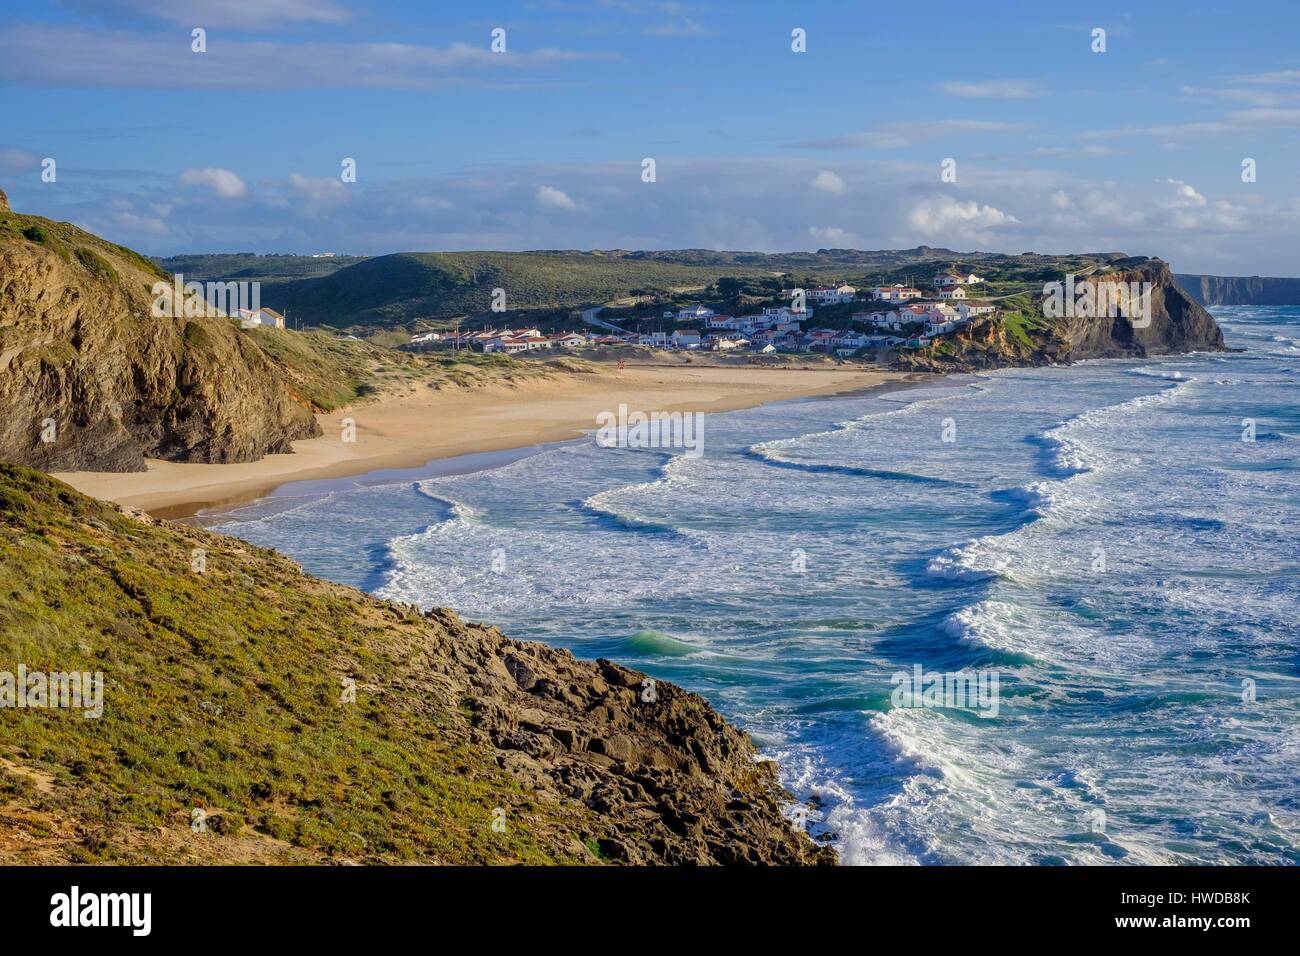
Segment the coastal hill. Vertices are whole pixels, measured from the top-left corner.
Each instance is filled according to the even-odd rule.
[[[1044,318],[1041,294],[1012,294],[998,299],[999,313],[991,317],[980,317],[932,348],[900,352],[895,364],[911,370],[939,372],[1063,364],[1097,358],[1131,358],[1202,351],[1216,351],[1224,349],[1223,333],[1212,316],[1176,283],[1167,263],[1156,258],[1134,257],[1108,262],[1105,266],[1083,276],[1150,289],[1150,322],[1122,317],[1065,316]]]
[[[284,366],[228,318],[159,318],[151,314],[153,284],[172,278],[146,258],[68,224],[13,212],[4,200],[0,204],[0,459],[52,470],[143,470],[145,456],[174,460],[235,463],[290,449],[290,441],[318,434],[310,402],[294,392]]]
[[[143,471],[146,457],[185,462],[235,463],[291,451],[291,441],[320,434],[313,413],[329,411],[402,380],[467,385],[559,372],[515,365],[500,356],[415,356],[371,343],[320,331],[296,332],[265,326],[246,328],[224,315],[155,317],[153,285],[175,279],[149,259],[71,225],[12,211],[0,191],[0,460],[56,471]],[[292,274],[296,267],[263,263],[261,269]],[[185,274],[186,283],[203,277]]]
[[[1179,286],[1201,305],[1207,306],[1230,305],[1300,305],[1300,278],[1285,278],[1250,276],[1242,277],[1178,274],[1175,278]]]
[[[0,464],[0,631],[11,656],[32,670],[103,672],[102,715],[39,707],[6,710],[0,742],[0,863],[318,863],[322,862],[531,863],[834,863],[834,854],[786,822],[772,764],[756,761],[753,745],[697,696],[607,661],[583,661],[562,650],[510,640],[491,627],[463,622],[450,611],[420,612],[307,576],[290,559],[232,538],[118,511],[33,470]]]

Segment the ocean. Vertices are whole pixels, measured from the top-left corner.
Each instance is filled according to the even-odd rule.
[[[1214,310],[1235,352],[960,375],[908,390],[786,402],[706,417],[702,457],[669,450],[603,448],[587,439],[492,459],[480,470],[293,486],[221,517],[217,529],[290,554],[312,573],[401,601],[449,607],[513,635],[615,660],[696,691],[752,736],[798,801],[788,813],[852,864],[1300,863],[1300,308],[1233,307]],[[949,676],[949,695],[904,694],[916,674]],[[962,679],[973,674],[993,696],[962,695]]]

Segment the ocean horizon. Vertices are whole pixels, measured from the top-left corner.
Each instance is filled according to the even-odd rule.
[[[907,389],[792,401],[706,416],[701,457],[670,449],[603,448],[591,438],[295,487],[220,514],[214,529],[290,554],[310,573],[425,608],[439,606],[588,658],[609,657],[697,692],[751,735],[796,799],[786,812],[850,864],[1300,863],[1300,712],[1298,660],[1300,443],[1300,308],[1242,306],[1213,310],[1233,351],[956,375]],[[969,700],[917,701],[899,690],[912,675],[976,675],[985,693]]]

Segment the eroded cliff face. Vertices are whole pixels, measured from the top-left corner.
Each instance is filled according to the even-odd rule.
[[[946,340],[946,348],[901,353],[897,363],[904,368],[932,371],[974,370],[1015,366],[1061,364],[1096,358],[1129,358],[1225,349],[1222,332],[1211,315],[1176,284],[1167,264],[1160,259],[1126,259],[1123,268],[1087,278],[1100,283],[1150,283],[1150,322],[1144,324],[1142,316],[1072,316],[1041,319],[1021,335],[1013,334],[1002,317],[982,318]],[[1042,302],[1037,302],[1038,315],[1042,316]]]
[[[1300,278],[1251,276],[1239,277],[1177,274],[1175,278],[1179,285],[1198,303],[1205,306],[1228,305],[1300,305]]]
[[[268,453],[292,451],[290,442],[320,433],[310,410],[295,399],[258,343],[228,318],[159,318],[151,315],[152,284],[167,278],[142,257],[69,225],[0,210],[0,459],[53,471],[89,470],[120,471],[143,470],[145,456],[177,461],[234,462],[254,460]]]

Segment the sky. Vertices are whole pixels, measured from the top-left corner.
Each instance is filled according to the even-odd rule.
[[[151,255],[233,251],[360,254],[477,249],[719,249],[764,251],[941,246],[963,251],[1122,252],[1163,257],[1179,272],[1300,276],[1300,5],[1293,3],[834,2],[663,2],[659,0],[571,0],[362,2],[358,0],[53,0],[0,7],[0,182],[15,209],[70,222]]]

